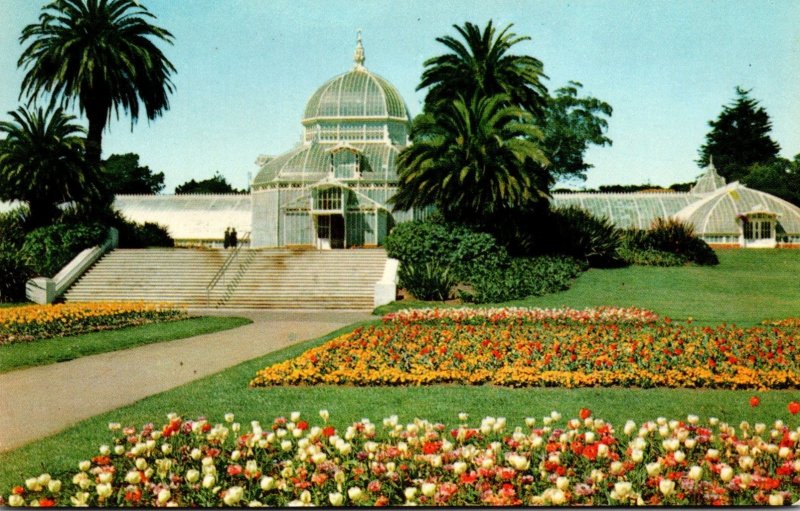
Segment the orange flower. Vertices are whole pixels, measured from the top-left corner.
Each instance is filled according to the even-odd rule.
[[[588,418],[592,415],[592,411],[586,408],[581,408],[579,413],[580,419],[584,420]]]
[[[800,413],[800,403],[796,401],[793,401],[789,403],[787,407],[789,412],[793,415]]]
[[[757,396],[753,396],[749,399],[749,403],[751,407],[757,407],[760,403],[760,398]]]

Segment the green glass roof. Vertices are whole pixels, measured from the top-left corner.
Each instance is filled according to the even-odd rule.
[[[253,182],[254,187],[264,186],[270,183],[283,182],[315,182],[322,178],[329,173],[331,166],[331,153],[338,145],[322,144],[315,141],[308,144],[300,146],[269,161],[260,169]],[[348,146],[363,156],[364,164],[361,169],[361,180],[376,182],[396,182],[397,178],[395,161],[401,147],[383,143],[355,143]]]
[[[703,234],[738,234],[740,229],[737,220],[737,216],[755,212],[769,212],[777,215],[777,222],[783,231],[791,235],[800,235],[800,208],[779,198],[764,192],[748,188],[737,183],[733,183],[718,190],[713,194],[688,206],[679,212],[676,216],[694,225],[696,232]]]
[[[673,215],[691,203],[697,201],[699,197],[686,193],[577,193],[553,193],[553,206],[560,208],[575,206],[584,209],[598,217],[605,217],[615,225],[622,228],[636,227],[642,229],[647,229],[657,217],[666,218]]]
[[[365,118],[395,119],[406,121],[410,119],[405,103],[396,88],[383,78],[370,72],[361,66],[357,66],[353,70],[335,77],[324,84],[312,95],[307,104],[303,120],[303,125],[308,125],[318,120]]]

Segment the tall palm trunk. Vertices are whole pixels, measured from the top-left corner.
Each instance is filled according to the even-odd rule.
[[[93,168],[99,168],[101,162],[102,146],[102,133],[105,127],[108,113],[110,106],[100,105],[95,104],[91,106],[87,104],[86,114],[88,121],[88,129],[85,148],[86,160]]]

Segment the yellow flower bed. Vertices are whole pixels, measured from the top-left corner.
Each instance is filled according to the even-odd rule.
[[[618,385],[644,387],[737,388],[783,388],[800,386],[800,328],[769,326],[747,328],[725,325],[713,328],[674,323],[667,319],[619,322],[614,316],[568,312],[563,315],[533,314],[517,310],[512,314],[417,313],[398,319],[397,315],[388,316],[381,325],[357,329],[310,350],[297,357],[260,370],[251,382],[252,386],[315,384],[386,385],[419,385],[445,383],[578,387]],[[621,310],[616,314],[620,319],[633,317]]]
[[[108,302],[104,303],[72,303],[45,305],[30,305],[0,309],[0,344],[4,344],[60,336],[75,335],[93,331],[109,329],[154,322],[174,320],[187,317],[187,311],[172,304],[162,304],[127,302]]]

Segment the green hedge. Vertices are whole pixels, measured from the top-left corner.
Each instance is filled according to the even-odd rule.
[[[586,265],[571,257],[559,256],[541,256],[530,258],[513,258],[507,266],[477,273],[470,277],[468,281],[472,288],[473,292],[461,291],[460,296],[465,301],[479,303],[494,303],[520,299],[530,296],[537,296],[566,290],[570,287],[573,280],[586,269]]]
[[[474,273],[506,265],[510,259],[506,249],[497,243],[493,235],[474,231],[462,226],[434,221],[412,221],[397,225],[385,240],[384,245],[388,255],[399,260],[402,265],[423,265],[431,263],[443,268],[449,268],[453,278],[458,281],[462,281]]]
[[[66,224],[60,223],[36,229],[27,234],[20,255],[25,264],[37,275],[41,276],[52,277],[59,271],[73,258],[84,249],[103,243],[107,236],[107,229],[99,223],[79,224]]]
[[[701,265],[715,265],[719,263],[716,253],[710,248],[706,242],[696,236],[691,225],[678,220],[657,218],[648,230],[631,229],[624,231],[622,239],[623,254],[630,258],[630,262],[634,264],[644,264],[666,266],[669,259],[653,253],[657,252],[673,254],[673,265],[680,265],[691,262]]]

